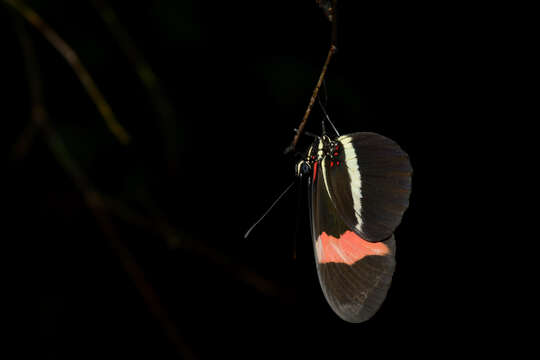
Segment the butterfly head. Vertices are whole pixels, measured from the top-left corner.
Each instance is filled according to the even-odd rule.
[[[324,135],[315,139],[315,140],[308,150],[306,156],[301,160],[296,163],[295,170],[295,176],[301,177],[311,172],[315,163],[322,161],[323,158],[327,157],[334,158],[338,153],[339,146],[337,142],[331,139],[326,135]]]

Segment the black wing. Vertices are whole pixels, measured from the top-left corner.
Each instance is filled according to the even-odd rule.
[[[411,178],[412,170],[408,156],[395,142],[383,136],[374,133],[360,132],[342,136],[337,139],[339,145],[338,156],[334,158],[331,165],[329,157],[324,159],[322,168],[326,187],[331,199],[343,221],[361,237],[367,241],[374,242],[385,240],[391,236],[401,221],[403,214],[408,207],[411,188]]]
[[[383,242],[372,243],[363,239],[343,222],[328,194],[322,173],[326,170],[318,168],[320,164],[315,163],[311,180],[311,195],[310,199],[312,235],[319,279],[324,295],[334,312],[344,320],[356,323],[366,321],[376,313],[384,300],[391,283],[392,277],[395,267],[395,241],[393,236]]]

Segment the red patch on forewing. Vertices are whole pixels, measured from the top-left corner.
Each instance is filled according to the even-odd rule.
[[[355,233],[351,231],[347,231],[337,238],[322,232],[316,242],[316,254],[319,263],[327,263],[331,262],[340,263],[351,265],[366,256],[373,255],[383,256],[388,254],[389,250],[388,246],[381,242],[372,243],[365,240],[360,237]]]

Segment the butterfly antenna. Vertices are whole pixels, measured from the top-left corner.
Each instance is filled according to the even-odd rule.
[[[326,83],[326,79],[323,79],[322,86],[323,88],[324,104],[326,107],[328,104],[328,93]]]
[[[322,136],[325,136],[326,134],[325,124],[324,117],[321,122],[322,132]],[[320,100],[319,98],[319,104],[323,105],[322,104]]]
[[[341,136],[340,135],[337,129],[333,123],[330,119],[322,102],[319,97],[318,100],[318,101],[321,108],[323,112],[325,118],[330,124],[337,135],[337,136]],[[323,120],[323,132],[324,130],[324,118]]]
[[[248,237],[250,233],[255,227],[272,209],[278,202],[290,189],[295,183],[295,181],[293,181],[279,196],[272,204],[264,214],[248,229],[244,236],[244,239]]]
[[[320,136],[307,131],[304,131],[303,134],[308,136],[316,138],[320,138]],[[297,134],[298,133],[298,129],[295,128],[294,130]]]

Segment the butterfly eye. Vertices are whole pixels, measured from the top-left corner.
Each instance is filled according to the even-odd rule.
[[[304,175],[310,172],[310,166],[305,162],[303,162],[301,166],[301,171],[302,175]]]
[[[308,162],[303,160],[299,162],[298,162],[296,166],[295,172],[296,176],[298,176],[300,177],[310,172],[311,168]]]

